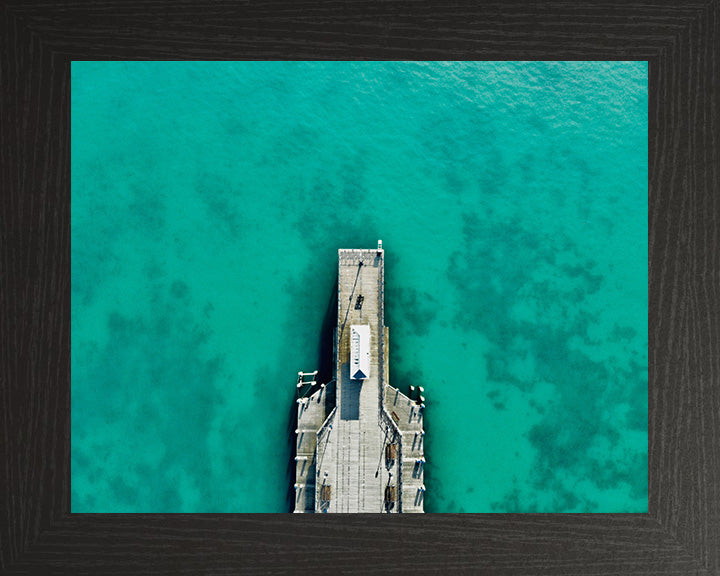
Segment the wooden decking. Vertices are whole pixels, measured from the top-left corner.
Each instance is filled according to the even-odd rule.
[[[326,418],[326,405],[325,398],[329,388],[325,387],[317,390],[311,395],[301,399],[297,405],[296,456],[295,512],[314,512],[314,507],[317,434]]]
[[[423,481],[423,466],[416,463],[423,455],[422,418],[415,403],[395,389],[388,386],[389,361],[388,356],[389,331],[384,325],[384,252],[380,248],[376,250],[340,250],[338,277],[338,319],[335,338],[335,408],[328,406],[323,397],[327,390],[317,390],[298,405],[296,512],[423,512],[423,500],[420,488]],[[364,380],[350,379],[350,325],[369,325],[371,345],[370,377]]]

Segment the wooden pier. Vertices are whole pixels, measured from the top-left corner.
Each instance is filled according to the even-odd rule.
[[[326,385],[306,380],[317,373],[299,373],[297,406],[295,512],[373,512],[377,513],[424,512],[424,453],[423,406],[389,385],[389,330],[384,324],[384,252],[380,241],[376,250],[339,249],[338,290],[338,321],[335,334],[334,380]],[[357,371],[351,374],[351,350],[350,335],[352,326],[359,327],[354,332],[366,334],[369,326],[369,375]]]

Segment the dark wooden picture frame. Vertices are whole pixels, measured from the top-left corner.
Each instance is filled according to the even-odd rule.
[[[465,2],[437,8],[425,3],[359,2],[255,3],[233,0],[163,3],[135,0],[92,4],[11,0],[0,7],[0,195],[2,199],[0,285],[0,572],[11,574],[174,574],[299,573],[594,574],[720,574],[720,1],[679,2],[641,1],[507,3]],[[358,59],[564,60],[645,60],[649,61],[649,514],[484,514],[404,516],[224,515],[70,514],[70,61],[95,59]]]

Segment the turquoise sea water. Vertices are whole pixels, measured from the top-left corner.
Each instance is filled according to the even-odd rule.
[[[403,390],[417,383],[426,389],[426,510],[430,512],[642,512],[647,510],[647,148],[648,70],[646,62],[547,63],[72,63],[72,512],[288,512],[291,415],[297,371],[318,367],[323,323],[333,295],[338,248],[373,248],[381,237],[386,251],[386,323],[390,328],[391,383]]]

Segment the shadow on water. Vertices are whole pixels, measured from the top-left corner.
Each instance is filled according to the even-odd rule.
[[[337,323],[337,299],[338,281],[336,277],[331,291],[323,321],[320,333],[319,355],[317,365],[318,374],[315,379],[318,383],[329,383],[334,376],[334,336]],[[288,456],[286,472],[286,478],[288,489],[286,493],[286,508],[288,512],[293,512],[295,505],[295,493],[294,486],[296,479],[295,446],[296,436],[295,431],[298,427],[297,414],[297,405],[294,398],[288,410],[286,431],[287,435],[287,445],[286,452]],[[326,412],[330,411],[335,402],[335,386],[328,386],[325,398],[326,404]],[[315,392],[320,386],[316,386],[311,389],[305,388],[301,389],[302,396],[306,396]]]
[[[287,487],[286,498],[286,509],[291,513],[294,509],[294,503],[295,493],[294,488],[296,468],[294,459],[295,449],[295,438],[296,440],[295,430],[297,426],[297,404],[293,401],[290,405],[288,412],[287,440],[286,448],[288,456],[288,461],[286,471],[286,483]]]
[[[317,381],[326,383],[330,381],[334,376],[333,370],[334,366],[334,335],[337,324],[338,302],[337,304],[338,284],[338,278],[334,282],[326,310],[321,330],[319,353],[317,368],[319,371],[317,377]]]

